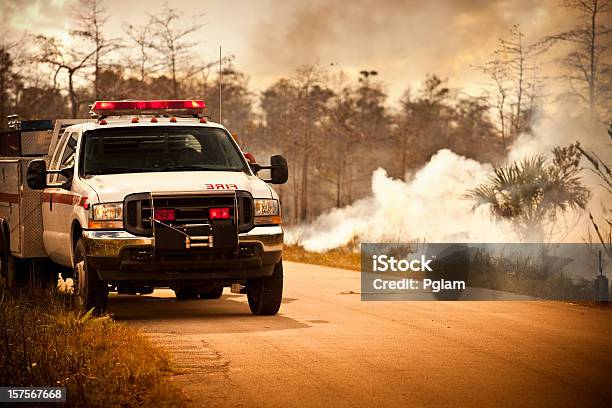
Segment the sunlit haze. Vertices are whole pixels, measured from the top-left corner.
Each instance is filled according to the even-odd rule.
[[[202,29],[192,36],[199,58],[205,61],[215,61],[221,45],[225,54],[234,54],[236,67],[250,76],[251,90],[260,91],[282,76],[286,76],[303,64],[318,63],[332,73],[342,70],[354,76],[362,69],[376,70],[391,100],[397,100],[408,87],[417,87],[426,74],[433,73],[450,80],[451,85],[471,94],[477,94],[484,80],[474,66],[482,64],[493,50],[498,39],[506,35],[513,24],[519,24],[528,41],[537,41],[542,36],[568,26],[568,11],[560,8],[557,0],[483,1],[471,0],[432,2],[390,0],[380,1],[295,1],[263,0],[255,2],[244,0],[228,2],[176,0],[170,4],[187,16],[201,16]],[[4,0],[0,9],[0,20],[3,26],[2,35],[16,37],[24,31],[54,35],[68,42],[75,0]],[[140,0],[129,1],[107,0],[106,4],[110,17],[106,27],[108,37],[125,37],[122,28],[125,24],[144,24],[148,14],[159,13],[165,3]]]

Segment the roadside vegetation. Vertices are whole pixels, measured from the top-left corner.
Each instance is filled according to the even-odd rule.
[[[572,278],[566,275],[552,257],[548,258],[542,256],[545,262],[531,257],[520,257],[494,256],[482,250],[475,250],[470,257],[470,271],[468,283],[469,286],[498,290],[537,297],[543,299],[578,301],[588,301],[593,299],[592,281],[582,278]]]
[[[580,278],[572,278],[564,274],[552,258],[547,262],[540,262],[534,257],[518,257],[496,256],[482,250],[475,249],[471,252],[469,268],[468,286],[509,292],[546,299],[567,300],[585,302],[591,301],[593,296],[592,281]],[[301,246],[291,245],[284,248],[283,259],[287,261],[319,265],[358,271],[361,271],[361,253],[350,246],[337,248],[320,253],[308,251]],[[426,275],[410,272],[408,276],[418,279],[423,279]]]
[[[289,245],[284,247],[283,254],[283,260],[295,262],[312,264],[340,268],[358,271],[361,271],[361,263],[360,252],[356,251],[349,247],[342,247],[329,250],[321,253],[308,251],[298,245]]]
[[[144,334],[112,320],[110,316],[94,317],[89,313],[79,313],[73,307],[71,297],[54,291],[34,289],[16,294],[8,291],[0,284],[0,382],[4,386],[54,386],[67,388],[67,406],[80,407],[132,407],[136,406],[181,407],[190,405],[188,400],[171,381],[172,363],[170,357],[164,349],[151,343]]]

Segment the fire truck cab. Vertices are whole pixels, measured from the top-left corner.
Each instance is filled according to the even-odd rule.
[[[220,297],[224,287],[231,287],[232,291],[247,294],[251,312],[260,315],[276,314],[281,304],[283,283],[281,208],[278,195],[267,183],[286,183],[288,175],[287,164],[282,156],[272,156],[269,167],[249,162],[230,133],[222,125],[208,121],[203,115],[204,102],[196,100],[166,100],[162,101],[98,101],[91,107],[96,119],[73,124],[56,125],[49,139],[46,157],[1,158],[2,175],[12,162],[16,177],[0,186],[0,271],[13,286],[32,276],[41,274],[54,283],[53,271],[62,270],[62,276],[73,278],[73,291],[85,310],[105,311],[109,291],[149,294],[157,287],[170,287],[179,299],[208,299]],[[256,175],[261,169],[268,169],[271,177],[264,181]]]

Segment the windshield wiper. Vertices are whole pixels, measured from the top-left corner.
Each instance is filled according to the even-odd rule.
[[[86,173],[90,175],[100,175],[109,174],[128,173],[149,172],[155,170],[145,169],[132,168],[122,167],[113,167],[111,168],[95,169],[89,170],[88,169]]]
[[[123,173],[131,173],[154,172],[186,171],[240,171],[243,169],[234,167],[224,168],[215,166],[197,165],[175,165],[173,166],[154,168],[138,168],[116,167],[96,169],[87,170],[85,174],[92,175],[116,174]]]
[[[226,168],[214,166],[198,165],[176,165],[172,166],[168,166],[160,171],[237,171],[241,169],[233,168]]]

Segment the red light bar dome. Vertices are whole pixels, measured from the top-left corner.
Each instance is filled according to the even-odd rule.
[[[131,114],[175,114],[202,115],[205,107],[204,101],[200,100],[148,100],[146,101],[95,101],[92,107],[92,111],[99,117],[106,116],[117,116]]]

